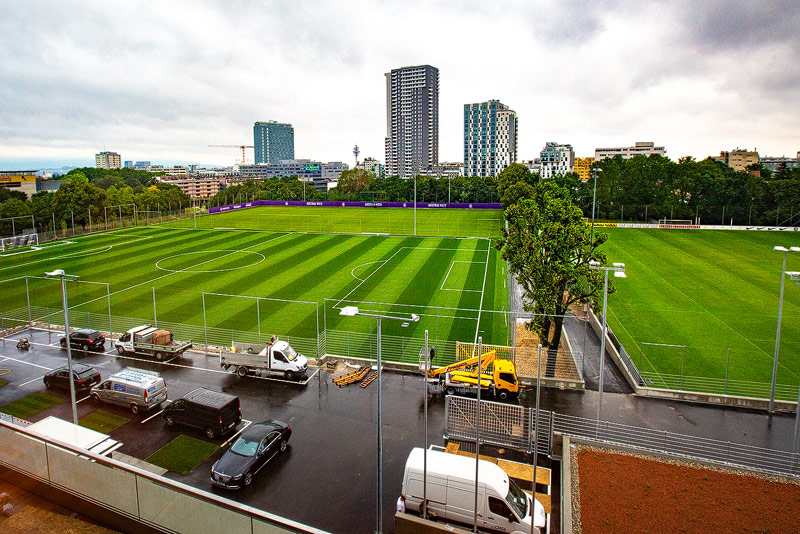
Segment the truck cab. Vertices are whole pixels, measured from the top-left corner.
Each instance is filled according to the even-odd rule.
[[[297,380],[306,375],[308,368],[308,362],[307,358],[293,349],[288,342],[276,338],[272,342],[265,345],[255,344],[235,343],[231,351],[221,351],[220,356],[220,366],[224,369],[234,369],[238,375],[243,377],[249,374],[260,374],[276,376],[282,376],[288,380]]]

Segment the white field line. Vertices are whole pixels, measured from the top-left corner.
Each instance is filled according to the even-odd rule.
[[[87,251],[80,251],[55,257],[36,260],[4,267],[0,268],[0,270],[5,270],[14,268],[25,267],[29,265],[66,258],[81,257],[104,253],[112,249],[114,245],[107,245],[107,246]],[[155,236],[143,236],[122,243],[118,243],[117,246],[127,245],[134,242],[147,239],[151,239]],[[43,247],[47,249],[51,247]]]
[[[484,262],[470,261],[452,261],[450,268],[447,273],[445,278],[439,290],[447,291],[470,292],[480,292],[480,290],[456,289],[446,289],[444,286],[455,263],[476,263],[480,264]]]
[[[491,238],[489,241],[489,245],[487,248],[487,255],[485,265],[485,270],[483,284],[481,292],[481,298],[478,310],[478,318],[476,326],[476,330],[474,343],[477,344],[478,337],[480,324],[480,320],[482,311],[482,307],[485,294],[485,288],[486,280],[488,272],[488,265],[491,248]]]
[[[368,276],[363,280],[344,297],[333,306],[334,310],[335,309],[363,284],[367,280],[376,273],[392,259],[399,253],[407,247],[400,247],[394,254],[384,261],[382,265],[376,269]]]
[[[100,300],[106,299],[112,295],[115,295],[143,285],[148,284],[173,275],[185,272],[189,269],[200,266],[204,264],[219,260],[236,253],[244,251],[257,246],[260,246],[291,234],[286,233],[263,242],[258,243],[242,249],[238,249],[218,257],[207,260],[201,262],[157,277],[111,293],[107,296],[103,296],[69,307],[72,309]]]
[[[376,261],[363,263],[354,267],[351,271],[350,273],[352,277],[362,282],[364,281],[364,280],[356,276],[355,277],[354,271],[360,267],[377,263],[382,263],[380,262],[386,263],[384,262],[388,260],[378,260]]]

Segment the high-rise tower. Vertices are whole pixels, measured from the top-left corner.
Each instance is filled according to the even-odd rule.
[[[292,125],[287,123],[279,123],[275,121],[269,121],[267,122],[256,122],[254,125],[254,146],[255,156],[254,161],[256,164],[263,163],[276,163],[281,160],[294,160],[294,130]]]
[[[398,175],[403,178],[411,178],[418,174],[422,174],[430,167],[438,163],[439,103],[439,70],[429,65],[397,68],[386,74],[387,106],[387,132],[385,140],[386,175]]]
[[[485,177],[495,176],[517,160],[517,116],[515,112],[497,100],[491,100],[487,102],[464,105],[464,153],[465,175]]]

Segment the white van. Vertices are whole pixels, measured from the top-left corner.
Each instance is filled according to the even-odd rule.
[[[101,402],[120,405],[129,408],[132,413],[137,413],[141,410],[148,410],[159,405],[167,399],[167,390],[165,381],[158,373],[134,368],[126,368],[110,376],[90,390],[90,396],[93,402],[97,404]]]
[[[499,466],[484,460],[479,460],[478,505],[477,517],[480,529],[517,534],[531,534],[531,507],[534,502],[533,514],[538,533],[544,532],[546,517],[543,506],[520,489]],[[438,518],[467,526],[473,526],[475,495],[475,459],[434,450],[427,450],[427,489],[428,509],[434,512]],[[406,497],[406,511],[419,511],[423,498],[423,448],[414,448],[407,459],[402,485],[402,492]]]

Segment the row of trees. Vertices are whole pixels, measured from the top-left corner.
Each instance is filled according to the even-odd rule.
[[[70,171],[56,192],[45,191],[34,194],[30,199],[23,193],[0,187],[0,233],[5,236],[17,233],[30,226],[29,221],[32,214],[37,231],[41,232],[63,230],[74,225],[80,227],[104,222],[106,217],[115,218],[120,215],[131,218],[134,214],[134,205],[137,212],[155,211],[167,212],[191,205],[189,197],[174,185],[155,183],[155,178],[146,172],[127,169],[109,171],[101,169],[86,168]]]

